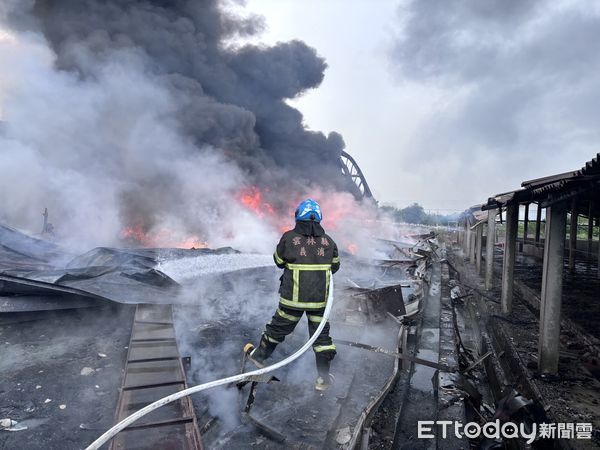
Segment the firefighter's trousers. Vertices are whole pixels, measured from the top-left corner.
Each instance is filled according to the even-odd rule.
[[[308,330],[311,337],[321,322],[323,318],[324,309],[307,311],[299,310],[288,308],[280,304],[270,322],[266,325],[256,357],[260,360],[264,360],[270,356],[278,344],[283,342],[286,336],[293,332],[293,331],[305,312],[308,320]],[[330,325],[328,321],[319,336],[313,344],[313,349],[315,353],[318,371],[320,376],[328,376],[330,362],[334,357],[336,353],[336,347],[329,334],[330,330]]]

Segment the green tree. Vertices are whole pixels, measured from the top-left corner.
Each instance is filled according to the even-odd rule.
[[[407,207],[400,210],[400,216],[402,221],[407,223],[416,224],[426,224],[428,220],[428,216],[425,212],[422,206],[417,203],[413,203],[413,204]]]
[[[426,213],[423,207],[417,203],[413,203],[412,205],[401,209],[391,206],[379,206],[379,212],[397,222],[404,222],[413,224],[434,225],[447,225],[451,221],[456,221],[458,216],[457,214],[446,215],[434,214],[430,214]]]

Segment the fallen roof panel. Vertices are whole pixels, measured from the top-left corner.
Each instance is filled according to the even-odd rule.
[[[0,312],[9,312],[39,310],[46,305],[47,309],[63,309],[71,305],[81,307],[88,301],[91,307],[95,302],[86,299],[135,304],[142,303],[173,303],[180,291],[180,285],[168,276],[155,268],[160,260],[207,255],[215,255],[239,253],[231,248],[212,249],[122,249],[103,247],[96,248],[76,257],[62,250],[54,243],[31,237],[15,229],[0,225],[0,295],[5,299],[0,305]]]
[[[33,312],[38,311],[42,311],[80,308],[97,306],[97,301],[88,297],[81,297],[73,295],[63,296],[21,295],[19,296],[0,296],[0,313]]]

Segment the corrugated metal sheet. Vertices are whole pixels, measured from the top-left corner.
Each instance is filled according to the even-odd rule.
[[[500,208],[512,203],[523,203],[538,202],[545,206],[549,205],[552,202],[565,200],[580,195],[584,195],[588,192],[595,191],[600,188],[600,152],[596,157],[589,161],[579,170],[571,171],[526,181],[521,184],[522,188],[512,191],[495,195],[489,198],[486,204],[482,206],[482,210],[486,210],[494,208]]]

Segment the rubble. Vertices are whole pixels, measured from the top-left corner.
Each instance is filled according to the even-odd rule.
[[[0,419],[0,430],[7,431],[11,431],[13,432],[27,430],[28,428],[27,426],[19,425],[20,424],[16,421],[9,418],[3,418],[5,419]]]
[[[428,266],[425,246],[419,244],[421,254],[393,255],[398,247],[390,246],[390,259],[374,263],[349,256],[339,279],[350,278],[347,285],[339,284],[336,293],[334,339],[361,344],[362,348],[345,347],[342,354],[334,363],[336,379],[332,391],[318,396],[317,406],[301,398],[290,403],[277,415],[277,398],[291,398],[291,392],[307,383],[314,384],[310,371],[284,370],[278,376],[280,383],[259,385],[246,425],[238,425],[236,433],[224,427],[226,423],[216,414],[199,414],[198,428],[207,434],[203,437],[208,443],[239,442],[247,432],[268,444],[283,442],[342,442],[349,446],[358,439],[365,423],[394,383],[401,366],[395,350],[406,338],[404,321],[418,315],[427,280]],[[62,269],[53,267],[49,261],[42,269],[31,267],[26,270],[0,272],[4,282],[0,288],[10,295],[20,290],[23,303],[29,303],[33,297],[25,289],[33,289],[43,305],[44,298],[57,297],[47,304],[52,310],[57,302],[76,297],[90,308],[109,299],[137,302],[141,296],[157,303],[177,300],[176,313],[188,315],[187,299],[177,293],[200,286],[202,290],[196,297],[217,298],[224,308],[221,315],[217,307],[209,321],[197,322],[177,332],[177,341],[186,348],[188,339],[213,337],[218,343],[244,341],[259,331],[247,328],[256,325],[253,321],[232,325],[226,305],[240,305],[238,292],[231,292],[231,284],[240,280],[260,291],[264,289],[265,304],[271,304],[276,295],[275,271],[271,256],[244,255],[228,250],[191,251],[205,259],[200,261],[185,250],[167,258],[167,250],[121,250],[100,248],[76,257],[69,255]],[[116,347],[103,345],[90,353],[85,366],[75,369],[79,376],[88,377],[104,369],[114,372],[121,370],[120,366],[94,368],[94,358],[121,360]],[[135,339],[128,345],[118,344],[120,351],[129,353],[128,365],[143,364],[157,355],[137,356],[139,344]],[[77,423],[78,430],[93,434],[111,424],[105,417],[93,419],[89,418]],[[99,398],[115,398],[109,383],[101,390],[99,385],[89,385],[89,394]],[[57,410],[78,411],[79,405],[57,392],[63,402],[57,405]],[[136,317],[134,326],[161,327],[163,321]],[[312,410],[305,421],[292,420],[284,413],[290,410],[305,411]],[[186,370],[187,379],[197,383],[197,361],[194,357]],[[222,352],[208,350],[202,353],[203,362],[213,357],[223,362]],[[312,436],[299,436],[308,427],[314,427],[325,412],[327,419],[315,428]],[[207,397],[193,398],[196,409],[206,407]],[[215,345],[202,340],[193,348],[214,349]],[[37,338],[52,341],[51,332],[37,332]],[[289,347],[297,346],[302,336],[290,336]],[[340,433],[328,434],[328,427],[338,422]],[[292,436],[281,440],[282,430],[291,428]],[[126,401],[117,408],[130,414]],[[223,367],[223,375],[234,373],[236,369]],[[131,384],[131,377],[126,369],[125,381]],[[134,426],[127,436],[138,436]],[[233,329],[235,334],[217,338],[225,331],[231,334]],[[203,284],[192,284],[198,277],[202,278]],[[139,291],[126,300],[132,289]],[[365,353],[364,348],[379,349]],[[344,402],[338,403],[336,398],[345,398]],[[233,271],[225,271],[228,264]],[[44,368],[37,371],[43,376]]]
[[[172,302],[180,290],[180,284],[156,268],[167,258],[174,260],[187,257],[224,255],[237,253],[230,248],[185,250],[181,249],[121,249],[100,247],[78,256],[66,252],[53,243],[30,237],[12,228],[0,225],[0,308],[0,312],[18,312],[89,307],[96,306],[98,301],[111,301],[127,303],[161,303]]]
[[[350,441],[352,437],[351,431],[350,427],[345,427],[340,429],[339,429],[336,434],[336,440],[337,444],[342,445],[348,444]]]

